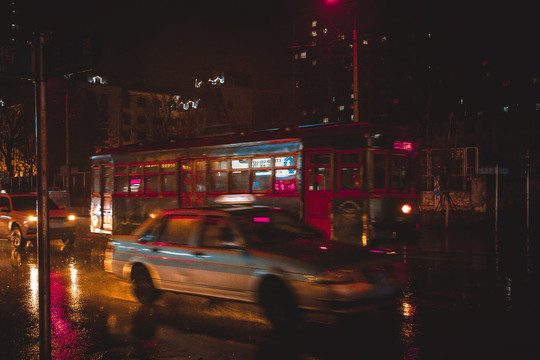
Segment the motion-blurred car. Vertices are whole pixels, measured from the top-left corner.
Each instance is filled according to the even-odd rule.
[[[15,248],[21,248],[25,246],[27,241],[35,241],[37,238],[37,198],[36,194],[14,194],[0,193],[0,238],[8,239]],[[76,236],[75,229],[76,217],[65,210],[49,199],[48,207],[49,209],[49,239],[62,239],[64,244],[72,244],[75,240]]]
[[[316,230],[298,221],[289,213],[281,209],[248,205],[171,210],[163,212],[143,224],[130,235],[116,235],[107,245],[104,264],[105,271],[133,284],[134,295],[142,304],[153,303],[162,291],[185,293],[257,303],[261,306],[270,322],[277,327],[293,324],[304,311],[322,312],[328,314],[345,314],[373,308],[373,304],[394,300],[401,290],[403,273],[398,260],[393,256],[382,251],[373,251],[350,244],[339,243],[327,240]]]

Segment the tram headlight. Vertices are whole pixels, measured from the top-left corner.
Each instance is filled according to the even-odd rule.
[[[404,214],[410,214],[412,211],[412,206],[409,204],[403,204],[401,207],[401,212]]]

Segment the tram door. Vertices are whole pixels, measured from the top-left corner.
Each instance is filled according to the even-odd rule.
[[[332,176],[332,156],[331,152],[307,152],[306,155],[305,177],[306,181],[305,188],[305,220],[312,225],[322,231],[330,238],[332,234],[332,225],[331,214],[332,186],[331,182]]]
[[[180,170],[180,197],[179,201],[181,207],[194,207],[203,206],[205,201],[206,187],[206,160],[202,159],[181,159],[179,168]]]

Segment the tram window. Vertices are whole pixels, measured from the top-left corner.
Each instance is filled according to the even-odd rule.
[[[401,192],[409,192],[407,181],[408,183],[407,174],[408,160],[406,156],[400,155],[391,155],[391,176],[390,178],[391,182],[390,186],[392,191]]]
[[[127,193],[129,190],[129,178],[126,176],[116,176],[115,179],[115,183],[114,185],[115,189],[115,193]]]
[[[252,191],[271,191],[272,179],[272,170],[256,170],[252,172]]]
[[[151,173],[158,173],[158,170],[159,168],[157,164],[153,164],[151,165],[146,165],[144,170],[146,174]]]
[[[126,175],[127,173],[127,166],[116,166],[115,169],[115,175]]]
[[[231,192],[248,192],[249,190],[249,172],[247,171],[232,171],[231,174]]]
[[[312,154],[314,155],[310,155],[309,165],[312,166],[330,166],[331,163],[331,159],[330,154]]]
[[[265,158],[254,158],[252,161],[252,168],[270,168],[271,166],[271,158],[269,157]]]
[[[210,192],[227,192],[228,184],[228,173],[227,160],[214,160],[210,162]]]
[[[170,163],[161,163],[161,191],[170,193],[172,192],[176,192],[175,178],[176,176],[176,163],[168,162]]]
[[[226,192],[227,190],[227,174],[229,174],[225,171],[218,171],[214,172],[210,172],[210,191],[213,192]]]
[[[330,168],[309,168],[309,191],[319,191],[330,190]]]
[[[210,162],[210,170],[227,170],[228,168],[227,164],[227,160],[215,160]]]
[[[110,176],[112,173],[112,168],[111,166],[107,166],[105,167],[104,168],[104,176]]]
[[[275,177],[274,190],[277,192],[295,192],[297,187],[296,186],[296,173],[297,173],[296,169],[275,169]]]
[[[360,167],[341,167],[340,180],[340,190],[359,190],[361,182]]]
[[[195,192],[203,193],[206,192],[206,184],[207,180],[206,171],[206,161],[202,160],[197,160],[199,161],[195,161],[195,169],[196,173],[195,178]]]
[[[145,175],[144,179],[145,179],[144,185],[145,187],[145,193],[157,193],[159,190],[159,177],[156,173],[152,175]]]
[[[231,180],[231,187],[230,192],[249,192],[249,175],[250,159],[246,158],[242,159],[231,159],[231,168],[232,170],[230,174]]]
[[[284,156],[282,157],[275,157],[275,167],[291,167],[295,166],[295,157],[293,156]]]
[[[101,169],[98,167],[92,169],[93,179],[92,185],[93,189],[93,192],[98,193],[102,192],[101,191],[100,171]]]
[[[131,176],[129,181],[130,189],[130,193],[142,193],[143,188],[142,185],[142,177],[140,176]]]
[[[134,165],[130,166],[130,174],[140,174],[144,171],[142,171],[142,166],[140,165]]]
[[[374,189],[386,189],[387,158],[386,154],[379,153],[375,153],[373,156],[374,167],[373,180],[373,185]]]
[[[182,172],[181,175],[181,191],[184,192],[191,192],[192,174],[189,172]]]
[[[104,177],[104,193],[111,193],[111,177]]]
[[[359,190],[361,187],[362,170],[360,153],[346,153],[344,154],[340,154],[339,161],[340,159],[340,190]]]
[[[161,175],[162,187],[162,192],[175,192],[175,183],[174,178],[175,180],[175,174],[163,174]]]
[[[181,192],[186,192],[190,193],[192,188],[192,161],[190,160],[188,161],[182,161],[181,164]]]
[[[340,164],[343,165],[357,165],[361,163],[360,160],[360,154],[358,153],[347,153],[345,154],[340,154]]]

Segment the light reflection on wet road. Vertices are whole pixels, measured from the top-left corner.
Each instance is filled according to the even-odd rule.
[[[105,242],[98,238],[82,237],[70,248],[55,242],[51,243],[51,320],[53,343],[53,358],[58,359],[284,359],[348,359],[361,358],[400,359],[537,358],[540,314],[539,304],[540,282],[536,272],[535,241],[502,235],[497,238],[488,233],[454,232],[426,231],[419,245],[405,249],[402,259],[410,268],[410,281],[394,311],[376,311],[348,318],[336,325],[327,325],[311,322],[303,323],[295,333],[276,334],[255,306],[166,293],[155,306],[142,306],[135,301],[128,286],[105,274],[102,262]],[[38,359],[38,274],[35,248],[14,252],[7,242],[0,241],[0,337],[1,359]]]

